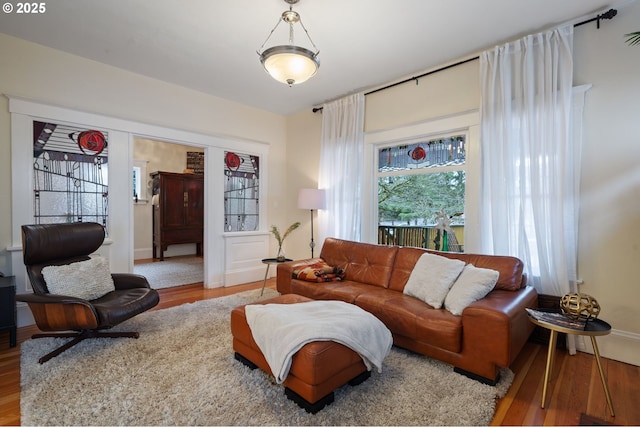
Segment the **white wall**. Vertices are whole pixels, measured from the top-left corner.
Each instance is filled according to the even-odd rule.
[[[366,96],[365,131],[369,133],[391,129],[415,123],[451,116],[478,109],[480,96],[479,61],[473,60],[467,63],[419,79],[417,84],[413,81],[374,93]]]
[[[603,355],[640,366],[640,225],[640,122],[638,118],[640,91],[640,46],[629,46],[624,43],[624,34],[640,30],[640,2],[618,8],[618,14],[611,22],[602,22],[598,31],[593,24],[576,28],[574,40],[574,85],[589,83],[593,85],[586,96],[584,120],[584,141],[582,166],[578,272],[584,283],[579,290],[596,298],[601,306],[601,317],[612,325],[615,333],[597,340]]]
[[[604,356],[636,365],[640,365],[640,265],[640,131],[640,121],[637,117],[640,94],[640,46],[629,46],[624,43],[624,34],[640,30],[640,2],[618,8],[618,16],[610,21],[602,21],[599,31],[593,23],[576,28],[574,43],[574,86],[591,83],[594,87],[587,93],[584,122],[584,149],[581,186],[581,208],[579,238],[579,275],[585,281],[579,291],[593,296],[602,304],[601,318],[611,323],[613,330],[610,335],[598,338],[600,350]],[[443,117],[455,116],[479,107],[479,75],[478,60],[420,79],[419,84],[411,82],[366,97],[365,126],[370,135],[385,129],[396,128],[422,122],[427,124]],[[290,194],[303,185],[313,185],[317,180],[318,157],[321,134],[321,113],[307,111],[288,117],[287,151],[290,155],[288,182]],[[304,233],[295,235],[297,252],[309,241]],[[303,220],[300,214],[291,217]]]
[[[286,256],[293,259],[305,259],[311,256],[309,244],[311,239],[310,218],[310,211],[298,209],[297,204],[298,191],[303,188],[317,188],[320,148],[322,117],[321,113],[313,113],[311,109],[307,109],[296,114],[289,116],[287,120],[287,162],[286,166],[288,175],[286,193],[290,196],[284,200],[283,205],[287,215],[283,222],[274,224],[278,226],[281,230],[296,221],[301,221],[301,226],[286,239],[284,244]],[[315,256],[319,255],[322,244],[318,239],[317,212],[314,212],[314,231],[316,242]]]

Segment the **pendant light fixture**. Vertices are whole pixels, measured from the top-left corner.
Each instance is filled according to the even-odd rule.
[[[311,39],[301,20],[300,15],[292,9],[293,4],[297,4],[299,0],[283,0],[289,4],[289,10],[283,12],[276,25],[260,48],[257,52],[260,57],[260,60],[266,71],[276,80],[290,86],[302,83],[312,77],[317,71],[320,64],[318,58],[319,51]],[[289,44],[274,46],[263,50],[265,45],[278,26],[283,21],[289,25]],[[299,23],[314,48],[315,52],[300,46],[294,45],[294,30],[293,25]]]

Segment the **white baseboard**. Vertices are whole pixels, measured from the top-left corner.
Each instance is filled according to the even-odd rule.
[[[176,245],[170,245],[164,253],[165,257],[179,256],[190,255],[194,255],[198,252],[195,244],[178,244]],[[147,259],[151,259],[153,256],[153,248],[139,248],[134,250],[134,260]],[[161,254],[157,254],[158,256]]]
[[[139,249],[134,249],[134,260],[147,259],[151,259],[153,256],[153,249],[151,248],[143,248]]]
[[[601,357],[607,358],[636,366],[640,366],[640,334],[614,329],[613,328],[609,335],[596,337],[596,341],[598,346]],[[593,348],[589,337],[580,336],[576,336],[576,346],[577,350],[588,353],[593,354]]]
[[[259,281],[264,281],[265,270],[266,266],[261,266],[253,268],[249,268],[240,270],[233,270],[225,272],[224,277],[224,286],[234,286],[236,285]]]

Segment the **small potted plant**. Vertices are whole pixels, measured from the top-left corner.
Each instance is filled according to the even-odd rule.
[[[301,222],[295,222],[289,226],[282,236],[277,226],[271,225],[271,232],[275,237],[278,243],[278,250],[276,258],[279,263],[285,261],[285,255],[282,246],[285,239],[291,232],[300,226]]]

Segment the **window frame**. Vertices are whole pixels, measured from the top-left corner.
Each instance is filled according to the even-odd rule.
[[[148,179],[147,168],[148,161],[135,159],[133,160],[132,175],[132,183],[134,191],[136,191],[137,197],[132,196],[133,204],[144,204],[148,203],[148,191],[146,183]],[[134,177],[137,171],[138,177],[137,182]]]
[[[377,244],[378,230],[378,217],[377,182],[379,174],[378,169],[378,149],[405,143],[413,143],[443,137],[464,134],[466,141],[466,165],[456,165],[433,168],[430,172],[443,172],[463,169],[466,173],[465,204],[465,252],[471,253],[480,251],[481,246],[480,235],[480,181],[481,177],[480,166],[480,116],[478,111],[474,110],[456,115],[403,126],[385,130],[365,133],[365,154],[364,177],[362,199],[362,216],[363,220],[362,241]],[[424,169],[398,171],[397,175],[406,175],[410,173],[423,173]]]

